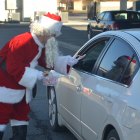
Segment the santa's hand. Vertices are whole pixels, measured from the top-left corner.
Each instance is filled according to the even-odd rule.
[[[42,71],[38,71],[37,76],[37,80],[41,80],[45,78],[45,77],[49,75],[50,70],[47,70],[43,72]]]
[[[57,83],[57,78],[55,77],[48,76],[44,78],[43,79],[43,84],[46,86],[55,86]]]
[[[48,75],[49,76],[44,77],[43,80],[43,84],[47,86],[55,86],[57,84],[58,78],[62,75],[58,73],[53,70],[51,70]]]
[[[85,54],[81,56],[80,55],[71,57],[71,55],[68,59],[68,60],[67,64],[71,66],[72,66],[78,63],[78,61],[84,58],[86,54]]]
[[[50,71],[47,70],[43,72],[43,76],[45,77],[48,76]]]

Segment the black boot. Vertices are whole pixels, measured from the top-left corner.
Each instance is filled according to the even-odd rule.
[[[27,130],[27,125],[23,125],[19,126],[14,126],[12,127],[13,137],[9,140],[26,140]]]
[[[2,140],[3,136],[3,132],[0,132],[0,140]]]

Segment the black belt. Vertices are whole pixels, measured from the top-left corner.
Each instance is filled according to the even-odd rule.
[[[6,64],[5,60],[1,57],[0,58],[0,68],[3,68],[1,69],[6,70]]]
[[[1,56],[0,59],[0,64],[1,64],[3,60]]]

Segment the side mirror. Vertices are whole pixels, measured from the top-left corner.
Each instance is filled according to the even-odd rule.
[[[98,24],[100,22],[100,18],[99,20],[95,15],[95,19]]]

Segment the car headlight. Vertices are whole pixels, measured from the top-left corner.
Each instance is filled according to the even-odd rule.
[[[135,109],[131,107],[128,107],[128,105],[124,111],[122,119],[122,123],[125,127],[130,128],[131,128],[138,123],[140,123],[140,113]]]

